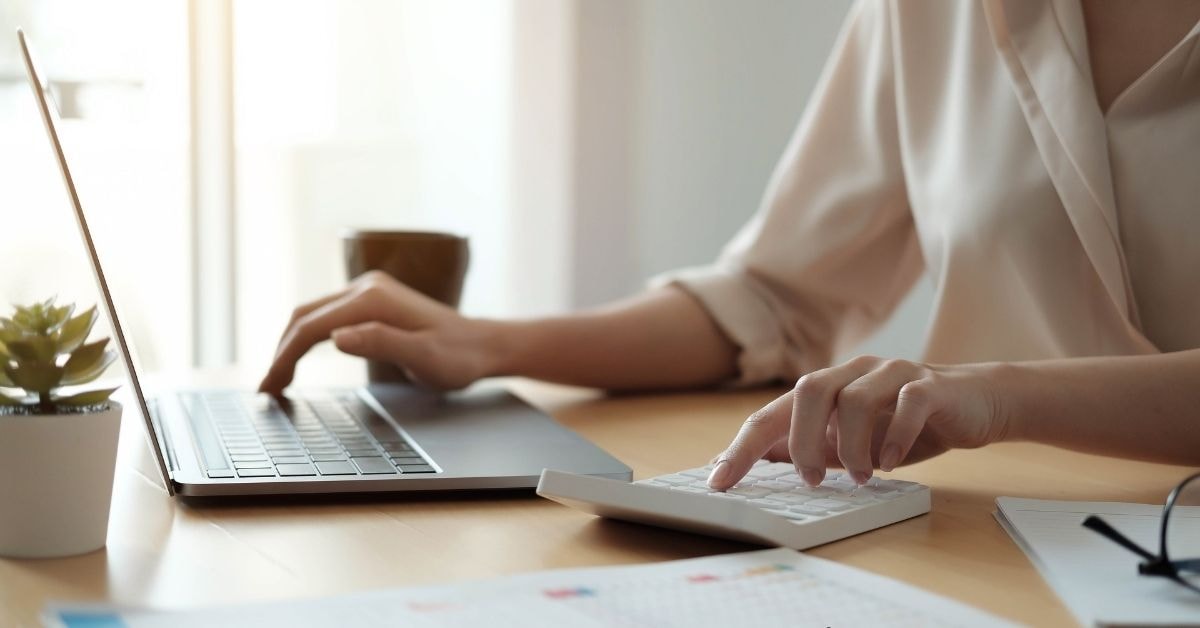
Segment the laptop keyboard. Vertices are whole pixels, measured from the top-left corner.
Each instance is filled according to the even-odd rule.
[[[386,420],[354,394],[289,397],[281,403],[267,395],[232,392],[197,392],[180,394],[207,475],[211,478],[249,478],[343,476],[394,476],[400,474],[437,473],[435,466],[425,457]]]

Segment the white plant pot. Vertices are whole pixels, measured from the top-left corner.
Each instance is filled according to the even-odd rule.
[[[105,547],[122,406],[111,401],[109,409],[96,413],[52,415],[0,415],[0,556],[16,558],[50,558],[86,553]]]

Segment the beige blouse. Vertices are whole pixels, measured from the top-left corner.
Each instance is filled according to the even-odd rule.
[[[864,0],[854,7],[810,105],[774,175],[761,209],[711,267],[681,271],[665,277],[695,294],[740,349],[742,383],[797,376],[825,365],[884,321],[924,271],[936,284],[934,309],[924,353],[926,361],[942,363],[1146,353],[1200,347],[1200,25],[1102,112],[1093,91],[1082,11],[1077,0],[998,0],[939,2]]]

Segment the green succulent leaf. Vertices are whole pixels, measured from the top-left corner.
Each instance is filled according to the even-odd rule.
[[[47,392],[58,386],[62,378],[64,369],[51,363],[33,362],[29,363],[20,363],[16,366],[7,366],[5,372],[11,381],[17,386],[31,392]]]
[[[118,389],[116,387],[85,392],[53,399],[53,402],[58,405],[75,406],[84,406],[101,404],[109,400],[109,397]]]
[[[17,321],[15,315],[13,317],[0,320],[0,324],[10,338],[17,338],[30,333],[22,324]]]
[[[49,329],[53,331],[59,329],[71,316],[75,308],[75,304],[69,304],[61,306],[49,308],[46,318],[49,324]]]
[[[24,335],[20,328],[15,322],[8,318],[0,317],[0,342],[7,343],[20,338]]]
[[[15,406],[26,405],[26,400],[10,396],[0,391],[0,406]]]
[[[94,369],[96,365],[104,359],[108,338],[104,338],[98,341],[82,345],[71,353],[70,357],[64,365],[64,376],[68,378],[75,378]]]
[[[1,340],[0,343],[0,362],[6,361],[10,359],[11,355],[6,346]]]
[[[61,385],[75,385],[87,383],[95,380],[114,362],[117,356],[114,351],[110,350],[103,352],[98,360],[85,370],[71,371],[69,361],[66,367],[67,371],[64,375],[62,380]]]
[[[22,331],[29,332],[35,331],[38,317],[37,313],[31,308],[21,307],[17,307],[12,320]]]
[[[60,352],[71,352],[79,347],[90,333],[98,317],[97,308],[93,306],[81,314],[65,321],[57,333]]]
[[[8,349],[18,362],[37,362],[54,363],[58,350],[58,343],[51,337],[33,335],[6,343]]]
[[[16,385],[3,370],[0,370],[0,387],[17,387]]]

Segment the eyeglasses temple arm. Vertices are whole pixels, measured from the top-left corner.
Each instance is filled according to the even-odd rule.
[[[1160,558],[1130,540],[1120,532],[1113,528],[1108,523],[1096,516],[1090,515],[1083,521],[1082,525],[1098,533],[1112,541],[1150,561],[1155,561]]]
[[[1170,561],[1178,571],[1184,571],[1200,573],[1200,558],[1195,559],[1175,560]]]

